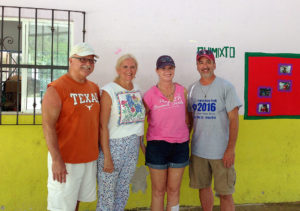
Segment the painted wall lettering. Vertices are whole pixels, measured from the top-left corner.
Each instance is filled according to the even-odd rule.
[[[214,54],[216,59],[217,58],[221,58],[219,57],[228,58],[235,58],[235,47],[225,46],[221,48],[204,47],[199,47],[198,46],[197,51],[204,50],[211,50]]]

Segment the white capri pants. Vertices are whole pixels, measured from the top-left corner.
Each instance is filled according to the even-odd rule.
[[[139,136],[135,135],[130,136],[118,139],[110,139],[109,142],[111,154],[114,166],[114,170],[111,174],[103,171],[104,161],[104,156],[102,151],[100,152],[98,160],[98,171],[97,175],[98,181],[98,200],[97,207],[96,211],[123,211],[126,205],[129,195],[129,187],[130,181],[135,171],[139,153]]]

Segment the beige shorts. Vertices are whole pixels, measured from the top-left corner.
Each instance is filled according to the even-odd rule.
[[[52,167],[52,159],[50,153],[48,153],[48,205],[47,209],[53,211],[74,211],[76,207],[77,201],[87,202],[96,201],[96,176],[97,162],[96,160],[88,163],[72,164],[66,163],[67,172],[66,183],[60,183],[53,180]]]
[[[190,186],[192,188],[200,189],[210,187],[212,180],[212,175],[214,178],[214,189],[217,195],[229,195],[234,193],[234,188],[236,179],[236,175],[235,170],[233,165],[229,168],[225,168],[222,160],[214,160],[206,159],[192,155],[191,155],[189,168]]]

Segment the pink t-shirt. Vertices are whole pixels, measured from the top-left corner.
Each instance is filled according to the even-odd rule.
[[[148,114],[148,124],[147,139],[148,141],[157,140],[163,140],[170,143],[181,143],[185,142],[189,140],[189,131],[185,121],[186,115],[186,100],[184,94],[184,87],[178,84],[175,84],[175,88],[174,99],[172,102],[167,99],[155,85],[147,91],[144,96],[144,101],[150,110]]]

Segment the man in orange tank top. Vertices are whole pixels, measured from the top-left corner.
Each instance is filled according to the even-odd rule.
[[[99,152],[99,127],[100,97],[99,86],[86,79],[93,71],[97,56],[92,48],[86,43],[81,43],[74,46],[71,51],[69,59],[69,72],[49,84],[43,99],[42,107],[43,129],[48,149],[48,205],[47,209],[53,211],[73,211],[78,209],[80,201],[88,202],[96,200],[96,162]]]

